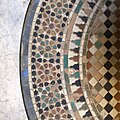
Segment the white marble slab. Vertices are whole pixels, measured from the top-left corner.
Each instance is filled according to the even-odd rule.
[[[28,6],[29,0],[0,0],[0,120],[27,120],[26,113],[24,108],[23,101],[22,97],[20,84],[19,69],[19,51],[21,35],[24,18],[26,11],[26,10]]]

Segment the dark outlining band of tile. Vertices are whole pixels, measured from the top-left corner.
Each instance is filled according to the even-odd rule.
[[[21,40],[20,53],[20,72],[21,86],[23,97],[23,99],[27,115],[28,119],[31,120],[36,120],[37,118],[33,105],[30,92],[29,84],[28,77],[29,79],[28,72],[28,53],[29,37],[32,25],[34,15],[39,2],[39,0],[33,0],[35,1],[31,1],[29,4],[29,5],[26,15],[24,23],[24,27],[23,28]]]

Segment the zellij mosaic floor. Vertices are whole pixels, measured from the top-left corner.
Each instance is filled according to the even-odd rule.
[[[26,112],[29,120],[120,120],[120,0],[39,0],[31,0],[25,19],[22,37],[21,48],[21,61],[20,65],[21,75],[21,83]]]

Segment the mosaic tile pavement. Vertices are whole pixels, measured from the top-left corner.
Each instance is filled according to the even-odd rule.
[[[21,48],[21,62],[20,66],[21,74],[21,83],[23,95],[23,99],[25,104],[25,108],[27,112],[28,119],[33,120],[120,120],[120,1],[118,0],[40,0],[31,0],[26,16],[22,37]]]

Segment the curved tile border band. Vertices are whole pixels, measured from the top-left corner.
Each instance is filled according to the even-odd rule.
[[[25,19],[24,24],[22,35],[21,41],[20,54],[20,71],[21,85],[23,97],[25,107],[28,119],[31,120],[36,120],[37,118],[36,114],[34,110],[32,101],[30,91],[28,80],[29,79],[28,68],[28,49],[29,41],[29,37],[31,30],[31,28],[35,12],[39,2],[39,0],[35,0],[33,1],[32,1],[29,3],[28,10],[27,10]]]

